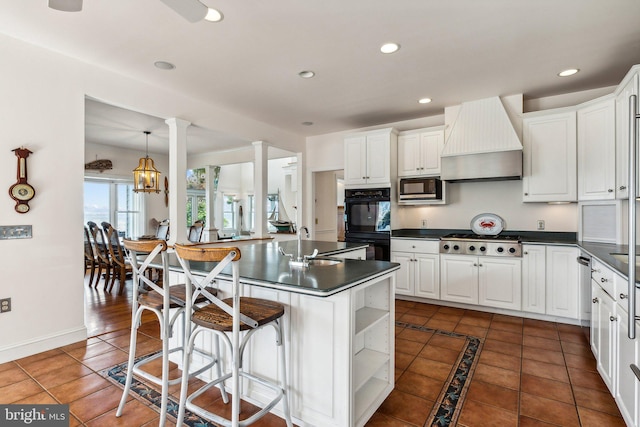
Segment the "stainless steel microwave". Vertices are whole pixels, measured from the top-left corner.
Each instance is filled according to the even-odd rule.
[[[408,203],[424,201],[435,201],[442,200],[443,196],[443,183],[438,177],[424,177],[422,178],[400,178],[398,181],[398,203]]]

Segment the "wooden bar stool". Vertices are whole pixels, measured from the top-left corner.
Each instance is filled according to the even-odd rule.
[[[174,249],[187,278],[187,284],[195,285],[195,291],[192,297],[187,296],[186,314],[191,313],[191,319],[195,326],[191,331],[187,321],[185,332],[189,337],[184,361],[179,410],[177,425],[182,425],[186,408],[198,416],[212,421],[223,426],[239,427],[251,424],[266,414],[282,399],[284,415],[287,426],[292,427],[287,390],[284,339],[281,319],[285,308],[280,302],[239,296],[239,271],[238,262],[242,255],[238,248],[201,247],[176,244]],[[183,373],[188,371],[196,337],[204,331],[210,331],[221,337],[228,347],[232,355],[231,371],[200,388],[188,396],[188,376]],[[243,353],[249,340],[254,333],[266,326],[273,326],[276,332],[276,344],[278,348],[279,370],[282,374],[281,384],[277,384],[243,370],[242,363]],[[274,391],[276,395],[274,399],[256,413],[244,420],[239,420],[240,410],[240,377],[260,384]],[[230,378],[232,383],[232,402],[231,419],[227,419],[193,403],[194,399],[215,385],[223,385]],[[231,264],[232,297],[222,300],[203,289],[203,285],[210,283]],[[189,267],[192,261],[198,262],[217,263],[205,278],[195,276]],[[191,301],[197,295],[205,295],[211,304],[191,310]],[[228,399],[224,393],[222,397],[224,403],[228,403]],[[239,331],[247,331],[241,340]]]
[[[185,311],[186,299],[191,297],[192,292],[187,292],[185,283],[170,286],[169,277],[169,266],[166,240],[142,240],[138,241],[125,239],[124,246],[128,253],[128,259],[133,268],[133,287],[132,322],[127,375],[124,389],[121,400],[116,413],[118,417],[122,415],[129,391],[131,387],[133,374],[152,382],[161,386],[161,406],[159,426],[164,426],[166,419],[168,400],[168,389],[170,385],[176,384],[183,380],[181,376],[169,380],[169,354],[184,349],[183,345],[170,349],[169,342],[175,322]],[[140,324],[143,310],[149,310],[157,316],[160,326],[160,334],[162,341],[162,351],[144,358],[134,363],[136,350],[137,330]],[[145,274],[150,263],[160,255],[162,262],[162,287],[148,278]],[[220,354],[216,346],[216,354],[209,357],[209,361],[202,367],[186,376],[197,375],[209,369],[216,363],[217,373],[221,376],[221,370],[217,355]],[[162,356],[162,371],[159,377],[141,369],[144,365]],[[149,291],[143,293],[139,291],[144,283]],[[206,298],[199,298],[196,303],[204,302]],[[208,292],[215,293],[215,289],[208,288]],[[172,316],[170,309],[175,309]],[[181,334],[186,329],[180,328]],[[186,341],[184,336],[182,342]]]

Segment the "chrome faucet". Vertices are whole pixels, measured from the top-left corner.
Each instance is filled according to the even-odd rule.
[[[279,252],[284,256],[290,257],[289,265],[293,267],[308,267],[310,259],[315,258],[318,254],[318,250],[314,249],[313,253],[310,255],[302,255],[301,243],[302,239],[302,230],[304,230],[307,238],[311,237],[310,236],[308,228],[306,226],[302,226],[298,228],[297,237],[297,258],[294,260],[293,254],[285,253],[283,248],[279,246]]]

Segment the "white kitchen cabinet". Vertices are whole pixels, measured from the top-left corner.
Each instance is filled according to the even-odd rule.
[[[577,200],[576,122],[576,114],[574,110],[563,109],[559,111],[528,113],[523,120],[523,202],[569,202]]]
[[[636,337],[636,339],[632,340],[628,338],[628,312],[621,310],[618,304],[618,334],[617,341],[618,345],[617,354],[617,375],[615,399],[617,404],[624,419],[628,426],[637,426],[640,422],[638,412],[640,409],[640,381],[633,373],[630,368],[631,363],[640,366],[640,339]],[[640,330],[640,322],[636,322],[636,330]]]
[[[571,246],[558,246],[548,245],[546,248],[546,314],[564,317],[572,319],[579,319],[580,294],[579,283],[579,264],[575,261],[581,252],[576,248]]]
[[[439,176],[441,168],[440,155],[444,145],[444,129],[441,127],[402,132],[398,136],[398,177],[417,176]]]
[[[397,273],[396,288],[396,294],[416,296],[435,299],[439,299],[440,295],[440,283],[439,268],[438,241],[430,241],[422,239],[391,239],[391,261],[401,263],[400,269]]]
[[[546,310],[545,298],[546,292],[546,247],[543,245],[522,245],[522,311],[544,314]]]
[[[521,260],[513,258],[487,257],[481,257],[462,255],[440,255],[441,283],[441,296],[442,300],[518,310],[521,308]]]
[[[596,317],[596,330],[598,347],[597,352],[597,369],[611,393],[614,394],[615,386],[615,374],[617,353],[616,352],[617,347],[616,343],[618,334],[617,329],[618,319],[615,311],[616,301],[600,287],[595,288],[597,301],[591,315]]]
[[[472,304],[478,304],[478,288],[477,284],[478,278],[477,256],[455,255],[444,255],[440,255],[441,289],[441,299],[447,301],[451,301]]]
[[[607,200],[615,198],[616,163],[615,152],[615,101],[611,95],[592,102],[578,110],[577,114],[578,134],[578,200]]]
[[[391,186],[392,163],[395,169],[395,161],[397,145],[397,132],[391,128],[350,135],[344,139],[344,164],[345,186]]]
[[[629,146],[629,123],[630,119],[629,98],[632,95],[638,95],[639,91],[639,78],[637,72],[632,72],[624,80],[618,90],[615,100],[616,140],[615,146],[616,156],[616,198],[621,199],[627,199],[628,197]]]
[[[521,262],[520,258],[502,257],[491,258],[487,257],[478,257],[478,264],[479,271],[478,278],[478,303],[481,305],[516,310],[521,310],[521,291],[522,287],[521,282]]]

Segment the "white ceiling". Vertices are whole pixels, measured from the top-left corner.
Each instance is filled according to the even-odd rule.
[[[291,0],[201,0],[221,10],[226,18],[221,23],[190,23],[158,0],[85,0],[83,12],[67,13],[48,9],[46,0],[0,0],[0,32],[145,81],[171,88],[222,107],[304,136],[315,135],[440,114],[444,107],[491,96],[521,93],[528,99],[554,95],[618,84],[632,64],[640,63],[640,0],[331,0],[313,1]],[[87,138],[109,139],[106,135],[119,129],[144,144],[139,123],[113,119],[111,125],[88,115]],[[200,143],[222,148],[248,142],[195,126],[191,132],[203,134]],[[401,44],[401,50],[389,56],[379,53],[380,45],[390,40]],[[177,65],[174,71],[160,71],[152,65],[157,60],[169,61]],[[582,69],[575,77],[557,78],[558,71],[573,67]],[[306,80],[297,76],[301,70],[314,70],[317,77]],[[417,98],[432,97],[432,104],[418,105]],[[150,121],[147,129],[160,132],[158,122]],[[97,107],[101,114],[109,114],[109,109]],[[309,120],[313,126],[301,125]]]

